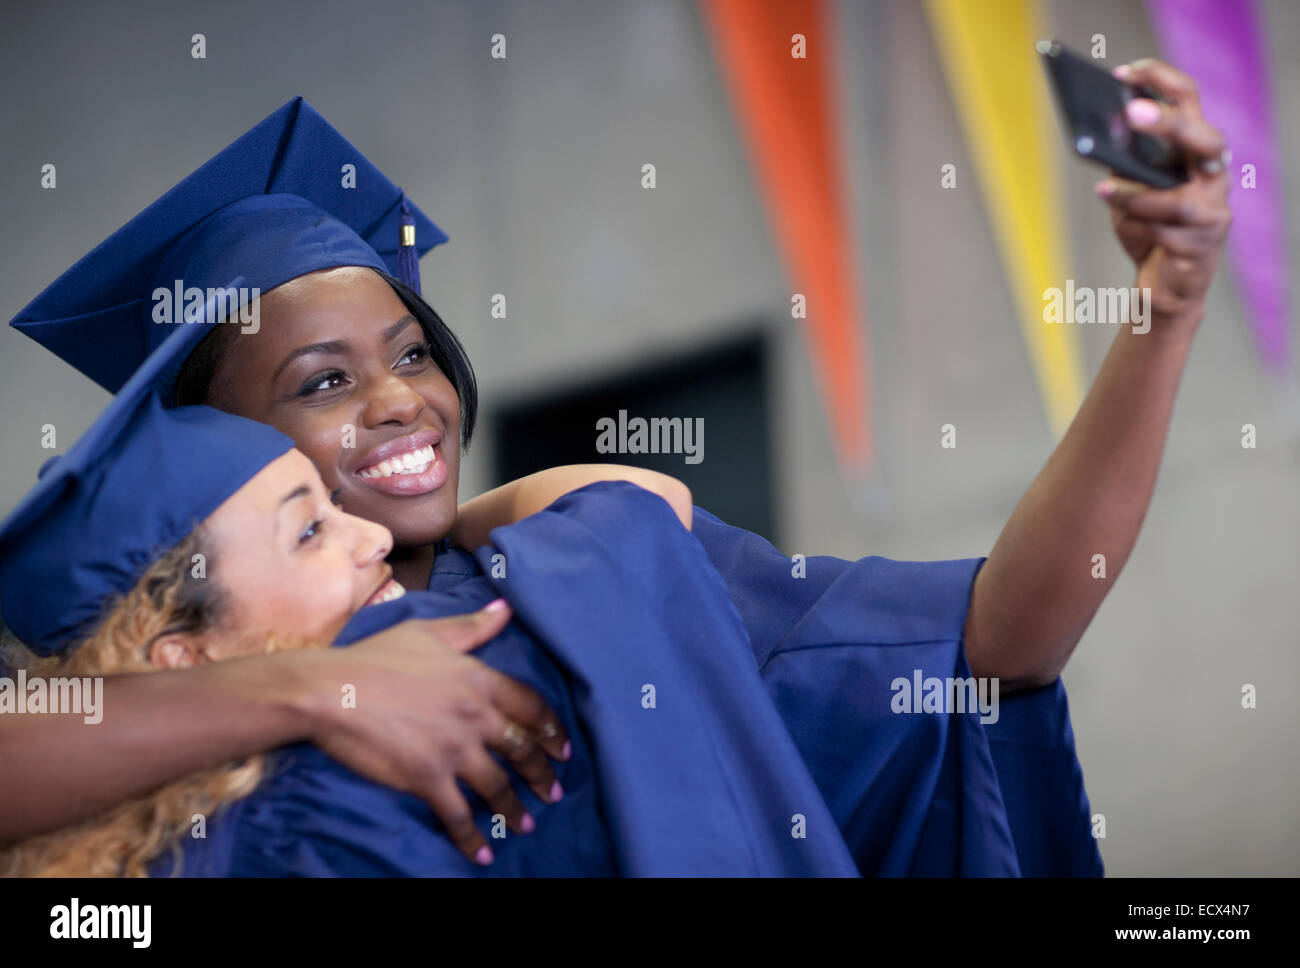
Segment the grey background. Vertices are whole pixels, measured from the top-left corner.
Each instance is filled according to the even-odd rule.
[[[231,0],[208,8],[193,4],[7,4],[0,56],[3,181],[0,190],[0,306],[10,318],[60,272],[212,154],[293,95],[300,92],[434,217],[453,239],[422,262],[425,294],[463,339],[479,374],[485,416],[514,397],[676,352],[766,318],[778,353],[772,379],[779,533],[786,552],[944,559],[984,554],[1052,446],[966,150],[920,4],[901,0],[837,4],[835,39],[872,355],[871,385],[881,473],[863,489],[850,488],[839,475],[804,340],[789,315],[789,293],[696,6],[688,2],[265,3]],[[1092,808],[1108,820],[1102,851],[1111,875],[1300,874],[1300,775],[1296,769],[1300,551],[1300,462],[1264,389],[1230,280],[1221,272],[1181,392],[1156,496],[1135,554],[1065,672]],[[55,423],[62,451],[107,402],[107,395],[20,334],[0,330],[0,511],[15,505],[48,453],[39,447],[40,425]],[[1067,160],[1068,223],[1079,283],[1130,285],[1131,271],[1091,190],[1095,173]],[[1085,49],[1093,32],[1106,33],[1112,64],[1156,49],[1139,2],[1049,3],[1051,33]],[[1290,52],[1300,34],[1300,6],[1266,2],[1286,157],[1300,160],[1300,69]],[[485,433],[464,465],[462,498],[491,485],[491,441]],[[1080,328],[1091,377],[1113,332]],[[959,190],[939,191],[939,166],[958,165]],[[940,450],[937,428],[958,422],[959,448]],[[492,293],[508,294],[508,320],[489,318]],[[507,34],[508,59],[489,59],[489,37]],[[40,190],[40,166],[57,164],[58,189]],[[1244,682],[1259,687],[1259,709],[1239,708]],[[1257,424],[1259,449],[1241,449],[1240,426]],[[642,163],[657,165],[658,188],[640,188]],[[207,60],[190,58],[190,36],[206,34]],[[1294,165],[1286,173],[1290,199],[1300,199]]]

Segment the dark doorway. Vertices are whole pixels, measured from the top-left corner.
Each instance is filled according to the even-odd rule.
[[[613,376],[510,402],[498,411],[495,423],[497,481],[505,482],[550,466],[572,463],[621,463],[654,469],[677,477],[691,488],[695,503],[730,524],[761,534],[777,544],[767,388],[767,343],[760,332],[678,357],[653,361]],[[627,420],[661,418],[703,419],[702,461],[691,465],[682,453],[598,453],[598,421],[605,417],[617,422],[621,411],[626,411]]]

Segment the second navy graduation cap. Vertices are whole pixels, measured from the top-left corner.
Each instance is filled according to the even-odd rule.
[[[9,628],[30,650],[43,657],[67,652],[89,633],[113,602],[130,591],[151,563],[182,539],[270,462],[292,449],[294,441],[268,425],[203,406],[168,408],[142,367],[69,451],[47,462],[35,487],[0,525],[0,599]]]
[[[389,273],[419,292],[418,257],[448,237],[388,179],[301,97],[295,97],[195,171],[66,271],[10,322],[15,327],[115,394],[147,359],[161,385],[174,378],[187,356],[209,331],[222,304],[205,297],[202,313],[187,317],[178,304],[171,313],[157,313],[156,291],[265,292],[305,273],[342,266],[365,266]],[[171,323],[155,321],[163,315],[174,315]],[[167,351],[153,354],[165,342]]]

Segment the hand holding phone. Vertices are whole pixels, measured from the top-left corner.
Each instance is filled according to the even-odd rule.
[[[1187,182],[1188,176],[1185,156],[1165,140],[1131,129],[1125,112],[1128,102],[1136,98],[1163,100],[1156,91],[1123,83],[1109,73],[1055,41],[1043,41],[1037,46],[1056,93],[1073,149],[1084,158],[1110,168],[1120,176],[1158,188],[1171,188]]]

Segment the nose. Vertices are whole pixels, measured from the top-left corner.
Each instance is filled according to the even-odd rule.
[[[391,532],[385,526],[351,515],[345,515],[347,522],[351,529],[352,551],[355,565],[360,569],[369,568],[384,560],[392,550],[393,541]]]
[[[361,418],[366,427],[376,427],[386,424],[411,425],[425,405],[424,399],[401,377],[391,372],[371,382],[365,401]]]

